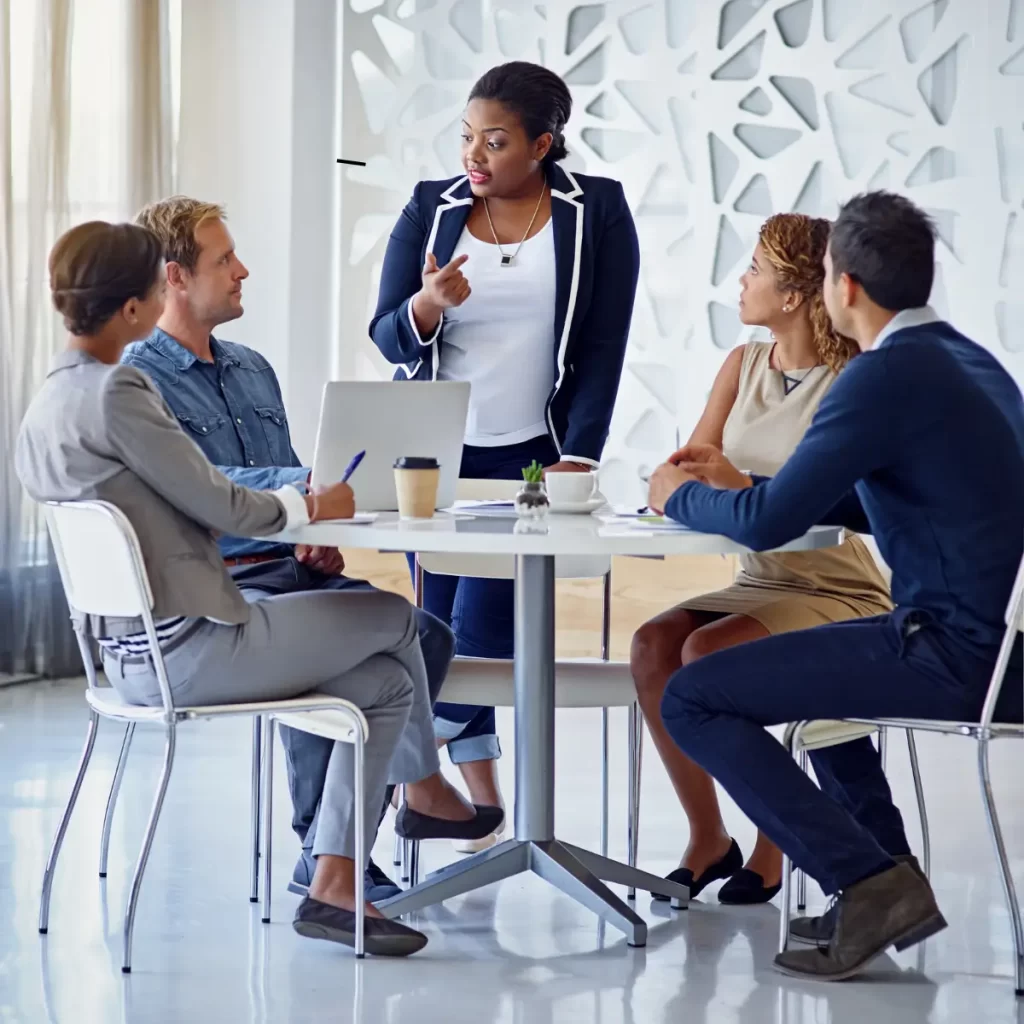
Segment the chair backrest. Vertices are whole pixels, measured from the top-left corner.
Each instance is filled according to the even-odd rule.
[[[1022,557],[1006,608],[1005,617],[1007,628],[997,659],[985,700],[981,716],[981,725],[983,729],[988,728],[994,720],[996,706],[1006,677],[1010,659],[1020,632],[1024,632],[1024,557]]]
[[[141,618],[154,655],[153,664],[166,714],[173,715],[173,700],[164,662],[160,652],[152,613],[154,601],[139,541],[130,521],[116,506],[103,501],[47,502],[44,511],[67,600],[74,613],[115,618]],[[84,623],[76,620],[76,633],[89,687],[94,691],[99,685]]]
[[[153,608],[153,598],[136,534],[131,524],[121,511],[109,503],[99,501],[47,503],[44,510],[66,596],[71,607],[82,614],[129,618],[142,617]]]

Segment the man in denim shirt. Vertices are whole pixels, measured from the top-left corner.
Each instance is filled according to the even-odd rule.
[[[261,355],[244,346],[214,339],[213,329],[242,315],[241,286],[249,272],[237,257],[221,206],[178,196],[145,207],[136,221],[156,233],[164,244],[168,288],[165,308],[154,334],[126,350],[123,361],[147,372],[188,435],[226,476],[251,489],[274,489],[289,483],[305,487],[310,475],[293,450],[281,390],[273,369]],[[218,542],[233,578],[247,597],[321,589],[372,590],[371,584],[343,576],[344,561],[337,548],[298,546],[225,536]],[[311,853],[318,809],[317,798],[334,744],[327,740],[284,728],[280,731],[287,754],[289,781],[295,808],[293,826],[304,848],[288,889],[304,895],[315,866]],[[454,639],[447,625],[420,610],[419,633],[432,699],[439,691],[454,652]],[[370,860],[367,878],[367,898],[377,902],[397,893],[400,889]]]

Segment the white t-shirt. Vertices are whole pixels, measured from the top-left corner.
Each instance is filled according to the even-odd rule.
[[[497,246],[477,239],[465,228],[451,257],[470,256],[462,270],[473,292],[463,305],[446,310],[437,380],[471,382],[471,392],[465,441],[468,445],[487,447],[515,444],[547,433],[545,406],[555,382],[555,344],[554,329],[556,274],[553,231],[550,219],[541,231],[523,243],[511,265],[503,268]],[[514,244],[502,246],[507,254],[515,249]]]

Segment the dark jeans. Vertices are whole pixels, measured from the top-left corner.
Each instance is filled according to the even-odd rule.
[[[289,784],[294,806],[292,826],[306,851],[312,851],[319,802],[334,742],[321,737],[306,737],[300,757],[292,744],[293,730],[282,726],[280,733],[286,756]],[[234,567],[228,571],[244,594],[246,590],[277,594],[322,590],[374,590],[368,582],[343,576],[328,576],[310,569],[291,556],[267,562]],[[455,649],[454,637],[448,626],[427,612],[418,609],[419,637],[432,702],[441,688]],[[389,785],[381,814],[382,820],[394,788]],[[344,645],[344,635],[337,642]]]
[[[768,637],[709,655],[676,672],[669,681],[661,707],[664,723],[678,746],[719,781],[748,817],[829,895],[892,865],[891,857],[909,852],[901,816],[895,805],[875,747],[868,738],[810,753],[820,790],[764,727],[793,721],[853,717],[899,717],[978,721],[997,653],[974,653],[954,640],[947,631],[912,610],[900,609],[891,614]],[[1020,658],[1007,674],[996,716],[1001,721],[1021,721]]]
[[[514,653],[514,586],[512,581],[448,576],[424,573],[423,607],[451,627],[456,637],[456,654],[467,657],[512,658]],[[453,763],[498,758],[501,751],[496,733],[494,708],[440,702],[435,705],[435,730],[439,738],[448,740],[448,752]],[[558,461],[558,453],[550,439],[545,435],[515,445],[496,447],[464,446],[460,474],[464,478],[489,479],[521,479],[521,471],[535,459],[546,467]],[[411,569],[415,560],[410,554],[409,560]]]

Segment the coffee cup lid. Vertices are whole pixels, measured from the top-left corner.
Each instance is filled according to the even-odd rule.
[[[416,470],[439,469],[439,464],[436,458],[428,457],[412,457],[407,456],[396,459],[393,468],[397,469]]]

